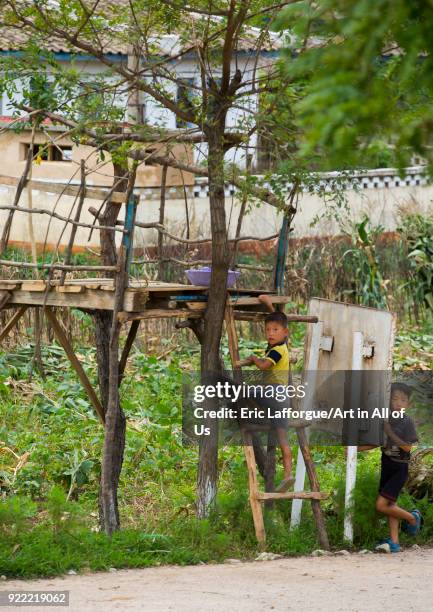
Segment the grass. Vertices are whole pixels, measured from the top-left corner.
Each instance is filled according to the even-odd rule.
[[[61,350],[55,346],[44,347],[43,358],[48,375],[44,381],[36,375],[29,382],[27,366],[32,350],[30,345],[0,356],[0,575],[25,577],[57,575],[72,569],[76,571],[145,566],[170,563],[189,564],[216,562],[229,558],[253,559],[258,552],[248,499],[247,479],[242,450],[231,446],[221,449],[219,457],[220,484],[216,506],[208,520],[198,521],[194,513],[197,448],[181,445],[181,406],[182,374],[198,368],[198,348],[185,346],[171,353],[163,360],[135,352],[122,388],[122,402],[128,421],[125,456],[119,492],[122,529],[111,538],[98,531],[97,503],[103,433],[96,417]],[[354,518],[355,548],[371,547],[386,531],[386,522],[375,513],[374,500],[377,492],[379,451],[359,455]],[[312,450],[322,489],[333,493],[323,505],[332,548],[346,547],[342,539],[344,513],[344,453],[337,447],[319,447]],[[301,527],[289,533],[290,502],[277,504],[266,516],[267,550],[286,555],[308,554],[318,546],[310,505],[304,504]],[[404,328],[397,338],[397,364],[402,368],[419,364],[431,367],[432,328],[427,325],[424,329]],[[416,540],[403,539],[403,543],[427,543],[433,541],[433,506],[428,499],[415,501],[426,517],[426,527]],[[93,348],[83,347],[78,353],[91,379],[97,380]],[[295,348],[301,346],[304,326],[294,326],[292,341]],[[256,343],[244,338],[241,351],[248,353]],[[410,509],[415,502],[404,492],[401,503]]]

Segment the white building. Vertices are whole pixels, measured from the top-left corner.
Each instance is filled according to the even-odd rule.
[[[238,131],[245,131],[258,107],[258,93],[249,94],[259,70],[265,70],[272,66],[282,46],[282,39],[276,34],[271,32],[258,54],[256,46],[259,30],[251,28],[246,36],[239,41],[238,50],[231,63],[231,69],[233,76],[237,70],[242,73],[242,81],[247,84],[244,90],[246,94],[242,99],[242,108],[230,108],[227,118],[227,128]],[[102,78],[105,83],[112,83],[115,92],[106,94],[107,105],[112,103],[124,111],[124,119],[127,120],[128,94],[125,89],[124,79],[115,74],[108,75],[107,66],[78,50],[76,54],[72,54],[69,47],[64,41],[53,39],[47,42],[46,49],[52,52],[59,64],[67,70],[73,67],[79,72],[83,90],[87,87],[98,87],[98,81]],[[187,53],[178,58],[181,47],[179,36],[171,34],[158,37],[157,44],[163,57],[168,60],[171,77],[157,81],[165,93],[178,100],[190,99],[199,94],[201,78],[198,60],[195,52]],[[140,122],[170,130],[187,129],[200,127],[179,120],[173,112],[145,93],[139,92],[138,108],[136,114]],[[29,34],[25,29],[0,28],[0,57],[11,56],[19,57],[28,40]],[[227,161],[244,167],[248,155],[254,168],[257,157],[257,135],[253,133],[247,145],[237,149],[233,148],[227,152]],[[128,49],[126,45],[113,39],[104,46],[106,58],[116,65],[128,67]],[[0,101],[0,117],[10,117],[17,112],[16,104],[23,100],[19,93],[31,86],[31,81],[25,83],[17,82],[17,90],[12,101],[5,92]],[[206,144],[195,144],[193,156],[196,163],[200,163],[206,158]],[[212,78],[217,81],[220,76],[220,70],[216,66],[212,71]],[[148,75],[147,81],[154,83]]]

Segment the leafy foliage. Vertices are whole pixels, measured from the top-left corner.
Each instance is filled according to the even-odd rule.
[[[197,448],[181,445],[181,387],[183,373],[193,372],[198,366],[199,352],[187,346],[173,352],[164,360],[135,351],[122,387],[122,402],[127,418],[127,433],[120,505],[124,529],[110,539],[100,532],[96,513],[102,440],[102,429],[66,360],[55,347],[45,347],[44,358],[50,366],[50,376],[43,380],[35,376],[29,384],[25,364],[28,354],[19,350],[2,356],[0,371],[0,431],[2,467],[0,474],[0,573],[10,576],[54,575],[70,570],[107,569],[111,567],[141,567],[163,563],[194,563],[224,560],[229,557],[250,558],[258,554],[248,497],[248,485],[242,449],[233,447],[222,448],[219,453],[220,487],[216,506],[209,519],[197,521],[194,507]],[[324,507],[332,547],[341,547],[344,515],[344,454],[339,447],[313,448],[313,456],[323,490],[333,492]],[[354,521],[356,546],[369,547],[385,532],[386,526],[373,511],[378,474],[378,452],[360,455]],[[287,528],[291,506],[288,502],[279,504],[265,516],[269,550],[288,555],[308,553],[318,546],[310,505],[305,503],[301,528],[289,532]],[[398,364],[407,367],[426,358],[431,345],[431,327],[424,331],[407,329],[397,337]],[[90,377],[96,375],[93,349],[82,347],[78,353]],[[301,347],[305,325],[296,325],[291,338],[294,347]],[[241,340],[242,356],[257,346],[257,341],[247,337]],[[12,473],[26,452],[30,453],[13,478]],[[428,528],[417,541],[428,541],[433,535]],[[428,502],[417,500],[429,517]],[[404,504],[414,503],[406,495]],[[4,452],[6,446],[16,454]],[[229,351],[224,344],[223,355]]]
[[[386,308],[387,304],[385,289],[386,289],[386,284],[381,274],[379,261],[376,253],[375,242],[376,236],[384,231],[382,227],[371,228],[368,217],[366,217],[360,222],[354,224],[354,230],[351,236],[353,248],[348,250],[343,254],[343,258],[349,258],[355,263],[353,281],[355,288],[350,291],[355,299],[359,303],[366,306],[370,306],[378,308]]]
[[[411,276],[407,286],[412,296],[415,303],[424,304],[431,312],[433,309],[433,215],[427,216],[423,216],[419,214],[413,214],[405,217],[397,230],[405,240],[407,244]]]
[[[305,43],[295,60],[289,49],[285,63],[286,74],[292,79],[303,78],[305,83],[305,97],[298,103],[299,121],[306,135],[303,145],[304,152],[325,152],[333,167],[363,167],[365,157],[376,151],[382,151],[387,159],[387,163],[401,168],[410,165],[414,154],[426,159],[431,174],[433,170],[431,114],[433,93],[432,48],[431,30],[433,22],[433,10],[430,3],[383,0],[324,0],[313,4],[298,1],[286,8],[281,17],[280,27],[294,27],[298,40]]]

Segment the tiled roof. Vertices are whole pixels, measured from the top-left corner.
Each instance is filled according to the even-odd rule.
[[[8,115],[0,115],[0,125],[5,129],[9,128],[13,129],[19,126],[21,131],[31,131],[32,127],[32,123],[30,122],[29,118],[26,114],[22,117],[15,117]],[[62,125],[54,123],[50,118],[44,118],[42,122],[44,129],[49,131],[64,132],[68,131],[66,127]]]
[[[199,28],[193,26],[204,18],[200,16],[191,17],[191,34],[186,41],[182,41],[178,34],[156,35],[153,41],[158,54],[170,56],[175,55],[184,47],[191,46],[193,36],[200,40]],[[31,35],[31,29],[27,27],[3,26],[1,15],[5,11],[0,9],[0,51],[17,51],[25,47]],[[127,37],[119,29],[117,38],[114,29],[107,28],[106,33],[98,31],[98,38],[105,53],[127,55]],[[248,28],[240,38],[238,44],[238,51],[256,51],[260,33],[259,28]],[[45,49],[57,53],[69,53],[73,52],[85,54],[82,50],[77,49],[62,39],[52,36],[46,43]],[[268,36],[259,42],[263,51],[274,51],[280,49],[283,45],[282,37],[273,32],[269,32]],[[111,0],[102,0],[97,7],[102,17],[107,16],[110,12],[110,6]],[[125,11],[129,6],[129,1],[119,0],[116,4],[125,4]],[[214,41],[215,47],[224,40],[222,36]]]

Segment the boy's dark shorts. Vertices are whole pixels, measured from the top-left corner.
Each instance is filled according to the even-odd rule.
[[[274,398],[257,398],[256,403],[265,410],[266,418],[259,420],[260,424],[269,426],[273,429],[288,429],[288,418],[280,415],[283,409],[290,407],[290,400],[279,401]]]
[[[379,494],[385,498],[395,503],[408,477],[408,463],[402,463],[394,461],[382,452],[381,463],[381,472],[379,488]]]

